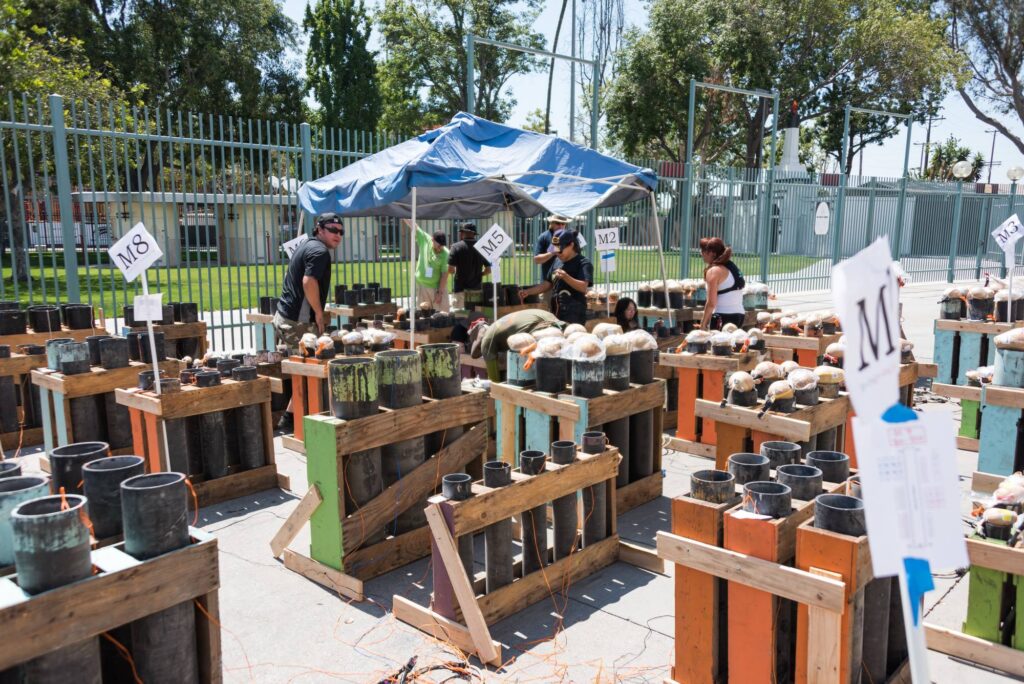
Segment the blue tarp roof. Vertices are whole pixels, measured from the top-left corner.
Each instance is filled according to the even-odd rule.
[[[643,198],[657,186],[657,175],[650,169],[644,169],[556,137],[510,127],[460,112],[447,125],[364,158],[320,179],[303,184],[298,193],[301,208],[312,215],[332,211],[347,216],[386,216],[406,218],[411,216],[412,188],[417,188],[417,218],[481,218],[508,209],[518,216],[531,217],[546,211],[573,217],[598,207],[618,205]]]

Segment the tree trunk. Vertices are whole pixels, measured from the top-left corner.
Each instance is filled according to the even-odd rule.
[[[30,278],[27,249],[24,238],[25,232],[22,209],[24,198],[21,190],[22,186],[13,173],[9,173],[9,177],[12,181],[11,189],[8,194],[8,199],[12,215],[7,217],[7,224],[10,228],[11,250],[13,261],[13,271],[16,282],[27,284]]]

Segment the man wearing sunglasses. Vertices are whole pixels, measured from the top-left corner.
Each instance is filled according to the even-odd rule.
[[[324,307],[330,290],[331,272],[331,254],[339,245],[345,232],[340,217],[333,213],[319,215],[316,221],[313,236],[301,244],[291,256],[274,320],[274,324],[280,339],[291,351],[296,349],[303,334],[310,332],[322,333],[325,327]]]
[[[591,262],[580,253],[577,233],[567,227],[555,233],[551,240],[556,256],[548,277],[543,283],[520,291],[520,300],[530,295],[552,291],[551,309],[558,319],[567,323],[586,324],[586,292],[593,283],[593,267]]]

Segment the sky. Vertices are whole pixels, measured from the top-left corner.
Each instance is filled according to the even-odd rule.
[[[957,92],[946,96],[940,116],[945,120],[932,122],[931,143],[941,142],[953,135],[974,151],[981,152],[988,162],[994,139],[990,127],[976,119]],[[517,76],[509,80],[508,90],[517,102],[509,122],[513,125],[525,125],[529,113],[546,105],[547,71]],[[878,145],[868,146],[863,155],[863,175],[901,176],[906,137],[905,132],[901,134]],[[570,94],[569,66],[559,61],[556,65],[552,98],[551,128],[568,138],[569,126]],[[1024,154],[1001,135],[996,135],[994,158],[998,165],[992,168],[992,183],[1006,184],[1006,170],[1015,165],[1024,167]],[[546,36],[550,50],[561,5],[557,0],[548,0],[535,23],[535,29]],[[912,127],[910,162],[911,170],[920,168],[922,150],[926,137],[925,125],[916,124]],[[626,0],[626,20],[628,25],[644,27],[646,21],[647,3],[640,0]],[[300,25],[307,0],[284,0],[285,13]],[[569,53],[568,11],[560,39],[558,52]],[[1024,129],[1009,118],[1002,119],[1012,131],[1024,136]],[[858,173],[862,161],[858,157],[854,162],[854,174]],[[987,180],[988,168],[982,172],[982,182]]]

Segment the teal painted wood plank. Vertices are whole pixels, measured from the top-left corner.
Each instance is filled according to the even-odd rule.
[[[550,453],[550,444],[552,440],[552,417],[541,412],[527,409],[522,409],[525,417],[525,439],[520,442],[524,444],[524,450],[537,450],[546,453]]]
[[[955,333],[951,331],[935,329],[934,334],[934,350],[933,354],[934,360],[938,367],[938,374],[934,382],[946,384],[953,384],[955,379],[953,375],[954,359],[954,349]]]
[[[578,444],[582,444],[582,439],[583,433],[589,430],[589,403],[586,398],[574,397],[570,397],[580,406],[580,420],[575,424],[574,441]]]
[[[959,352],[956,385],[966,385],[966,372],[970,370],[976,369],[984,364],[982,354],[982,344],[983,334],[979,333],[961,332],[959,335],[960,345]]]
[[[995,354],[996,348],[994,340],[995,339],[995,335],[990,334],[986,336],[987,340],[987,348],[986,365],[993,365],[995,361]]]
[[[54,442],[54,431],[51,419],[50,405],[51,401],[50,397],[52,393],[47,389],[39,386],[39,394],[41,406],[41,413],[45,452],[49,453],[57,446]]]
[[[985,402],[983,389],[982,401],[983,405],[979,447],[978,470],[997,475],[1010,475],[1013,471],[1016,449],[1017,425],[1021,416],[1020,409],[992,405]]]
[[[60,446],[65,446],[70,443],[69,436],[69,427],[70,415],[66,415],[64,395],[55,391],[52,393],[53,403],[54,421],[57,445]],[[44,402],[44,411],[46,405]]]

